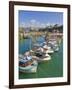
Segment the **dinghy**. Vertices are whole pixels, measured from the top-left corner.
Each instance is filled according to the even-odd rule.
[[[35,53],[36,57],[38,57],[39,62],[44,61],[46,61],[51,60],[51,56],[47,53],[49,52],[43,50],[42,52],[40,51],[36,51]]]
[[[44,45],[43,47],[45,52],[50,54],[54,53],[54,52],[49,45]]]
[[[20,72],[29,73],[36,73],[37,69],[37,64],[38,66],[37,61],[33,61],[33,63],[32,64],[25,67],[21,66],[19,66],[19,70]]]
[[[20,55],[19,58],[19,70],[20,72],[29,73],[35,73],[37,70],[37,65],[38,65],[37,61],[32,58],[32,56],[29,56],[27,55],[28,51],[25,55],[26,55],[28,56]]]
[[[51,44],[52,49],[55,51],[59,51],[59,47],[56,40],[52,39],[54,40],[51,40],[47,43]]]
[[[51,56],[47,54],[43,55],[45,56],[40,57],[41,62],[42,61],[46,61],[51,60]]]

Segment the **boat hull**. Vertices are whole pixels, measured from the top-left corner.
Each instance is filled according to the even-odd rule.
[[[28,68],[30,69],[26,69],[23,67],[19,67],[19,71],[25,73],[36,73],[37,71],[37,66],[32,66],[30,67]]]
[[[43,53],[46,53],[51,54],[55,52],[52,50],[47,50]]]
[[[51,56],[49,56],[45,58],[40,58],[40,61],[46,61],[51,60]]]

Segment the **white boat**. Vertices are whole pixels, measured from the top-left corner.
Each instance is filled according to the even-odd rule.
[[[48,54],[54,53],[53,49],[48,45],[44,45],[43,47],[46,53],[50,53]]]
[[[37,69],[37,65],[38,65],[37,61],[33,61],[32,65],[27,65],[29,66],[23,67],[19,66],[19,70],[20,72],[29,73],[36,73]]]
[[[55,51],[59,51],[59,47],[56,40],[52,40],[47,43],[51,44],[52,49]]]
[[[48,53],[44,52],[35,52],[36,56],[37,58],[38,56],[38,61],[41,62],[42,61],[46,61],[51,60],[51,57]]]
[[[36,60],[33,60],[31,56],[23,57],[25,56],[21,55],[19,57],[19,71],[21,72],[30,73],[34,73],[38,70],[37,69],[38,64]],[[27,53],[26,52],[26,54],[27,54]]]
[[[42,61],[46,61],[51,60],[51,56],[47,54],[46,54],[42,57],[40,57],[41,62]]]
[[[59,51],[59,46],[58,45],[54,45],[53,48],[54,51]]]
[[[34,56],[32,57],[37,59],[34,59],[38,62],[46,61],[51,60],[51,56],[47,54],[44,55],[39,57],[40,56],[36,57],[38,56]]]

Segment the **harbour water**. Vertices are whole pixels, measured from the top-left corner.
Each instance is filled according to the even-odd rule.
[[[23,79],[36,78],[44,78],[57,77],[62,77],[63,75],[63,43],[61,43],[59,47],[59,51],[58,52],[54,52],[51,56],[51,60],[39,63],[37,68],[37,72],[35,73],[23,73],[19,72],[19,79]],[[29,48],[32,48],[32,40],[30,39],[25,39],[27,40],[23,40],[19,42],[19,54],[22,54],[27,51],[31,49]],[[41,37],[40,37],[36,40],[40,43],[44,41],[45,40]]]

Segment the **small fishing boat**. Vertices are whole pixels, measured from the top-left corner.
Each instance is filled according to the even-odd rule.
[[[47,54],[46,54],[41,57],[40,58],[41,61],[46,61],[51,60],[51,56]]]
[[[45,52],[50,54],[54,53],[53,48],[52,50],[51,46],[48,45],[44,45],[43,48]]]
[[[59,49],[59,47],[56,40],[54,39],[51,40],[47,43],[51,44],[51,46],[54,51],[58,51]]]
[[[55,51],[59,51],[59,47],[56,43],[54,46],[53,44],[53,50]]]
[[[36,57],[38,57],[39,62],[42,61],[46,61],[51,60],[51,56],[47,53],[47,51],[40,47],[41,51],[39,50],[38,49],[35,53]]]
[[[51,56],[50,55],[46,53],[36,52],[36,57],[38,57],[38,62],[46,61],[51,60]]]
[[[32,61],[34,62],[30,65],[23,67],[25,66],[19,66],[19,70],[20,72],[31,73],[35,73],[37,70],[37,65],[38,65],[36,61]]]
[[[40,44],[43,46],[41,47],[45,50],[43,51],[50,54],[55,52],[54,51],[53,49],[52,49],[50,44],[46,42],[44,42]]]
[[[32,58],[32,56],[28,56],[27,53],[25,55],[27,56],[21,55],[19,57],[19,70],[20,72],[31,73],[35,73],[37,70],[37,65],[38,65],[37,61]]]

